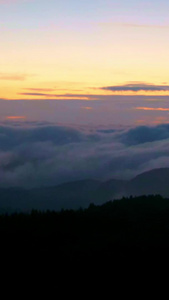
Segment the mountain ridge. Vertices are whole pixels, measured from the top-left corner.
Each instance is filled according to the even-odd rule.
[[[27,190],[21,187],[0,188],[0,212],[16,211],[23,211],[28,212],[33,209],[42,210],[78,209],[81,207],[88,207],[91,202],[98,205],[110,200],[119,199],[123,197],[146,195],[154,194],[159,194],[165,197],[169,197],[169,168],[159,168],[158,169],[154,169],[142,173],[129,180],[110,179],[106,181],[91,179],[78,180],[64,183],[54,186],[48,187],[34,188]]]

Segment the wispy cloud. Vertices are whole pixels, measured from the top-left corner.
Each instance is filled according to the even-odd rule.
[[[13,81],[23,81],[27,79],[29,77],[34,75],[23,74],[13,73],[0,73],[0,80]]]
[[[94,108],[87,106],[81,108],[87,110],[92,110]]]
[[[34,92],[29,92],[31,93],[28,92],[26,93],[18,93],[19,95],[30,96],[39,96],[50,97],[54,97],[57,96],[52,94],[46,93],[42,93],[38,92],[40,93],[36,92],[38,93]]]
[[[154,28],[158,29],[156,28],[161,29],[169,29],[169,25],[153,24],[146,24],[130,23],[123,23],[125,24],[121,24],[121,26],[129,27],[144,28]]]
[[[56,90],[57,89],[51,88],[23,88],[23,90],[25,90],[35,92],[52,92]]]
[[[44,97],[51,98],[57,98],[55,99],[59,98],[70,99],[74,99],[72,98],[77,99],[90,100],[90,99],[94,100],[98,95],[86,94],[67,93],[63,94],[56,94],[48,93],[32,92],[26,92],[24,93],[18,93],[19,95],[26,96]]]
[[[101,87],[102,90],[105,90],[115,92],[138,92],[142,91],[147,92],[154,92],[169,91],[169,85],[161,85],[151,84],[143,82],[137,82],[133,81],[135,82],[129,82],[123,85],[114,85],[105,87]]]
[[[9,120],[20,120],[18,119],[25,120],[26,118],[26,116],[6,116],[6,119]]]
[[[78,89],[74,89],[68,88],[70,89],[66,88],[68,89],[62,88],[64,89],[60,88],[24,88],[21,90],[24,90],[32,92],[37,92],[35,91],[40,92],[49,92],[60,91],[64,91],[71,92],[69,91],[76,92],[81,92],[84,90]]]
[[[169,111],[169,108],[164,108],[158,107],[160,108],[146,107],[135,107],[135,109],[140,110],[146,110],[159,111]]]
[[[117,27],[115,26],[121,27],[142,28],[146,28],[163,29],[169,29],[169,24],[155,24],[139,23],[124,23],[120,22],[122,23],[114,22],[105,22],[103,23],[104,22],[98,24],[105,27]]]

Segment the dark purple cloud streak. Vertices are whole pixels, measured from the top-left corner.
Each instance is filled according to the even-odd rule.
[[[118,92],[122,91],[123,92],[127,91],[137,92],[141,91],[148,92],[154,92],[169,91],[169,85],[160,85],[150,84],[142,82],[129,82],[129,83],[122,85],[115,85],[111,86],[103,87],[100,89],[114,92]]]

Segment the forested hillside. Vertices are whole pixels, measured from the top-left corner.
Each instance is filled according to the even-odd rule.
[[[36,257],[39,259],[51,259],[59,265],[69,262],[75,263],[89,261],[98,261],[116,262],[122,259],[126,260],[130,259],[133,260],[139,257],[139,260],[148,259],[152,259],[162,253],[162,257],[168,257],[169,245],[169,199],[165,199],[158,195],[156,196],[143,196],[134,198],[132,197],[105,203],[104,205],[98,206],[91,204],[87,209],[71,210],[63,210],[59,212],[48,211],[44,212],[33,211],[29,214],[0,215],[0,225],[1,255],[12,257]]]

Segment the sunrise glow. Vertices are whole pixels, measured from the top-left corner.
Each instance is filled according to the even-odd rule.
[[[0,0],[0,42],[1,46],[0,95],[1,99],[81,99],[89,100],[93,97],[99,95],[169,95],[168,76],[169,65],[168,54],[169,43],[168,2],[164,1],[142,1],[132,1],[128,3],[122,0],[118,1],[99,0],[86,1],[82,3],[72,0],[66,4],[62,1],[31,0],[5,1]],[[138,88],[142,82],[144,89],[126,88],[129,82],[133,82]],[[151,85],[150,90],[145,86]],[[145,11],[144,6],[149,7]],[[109,90],[104,88],[113,87]]]

